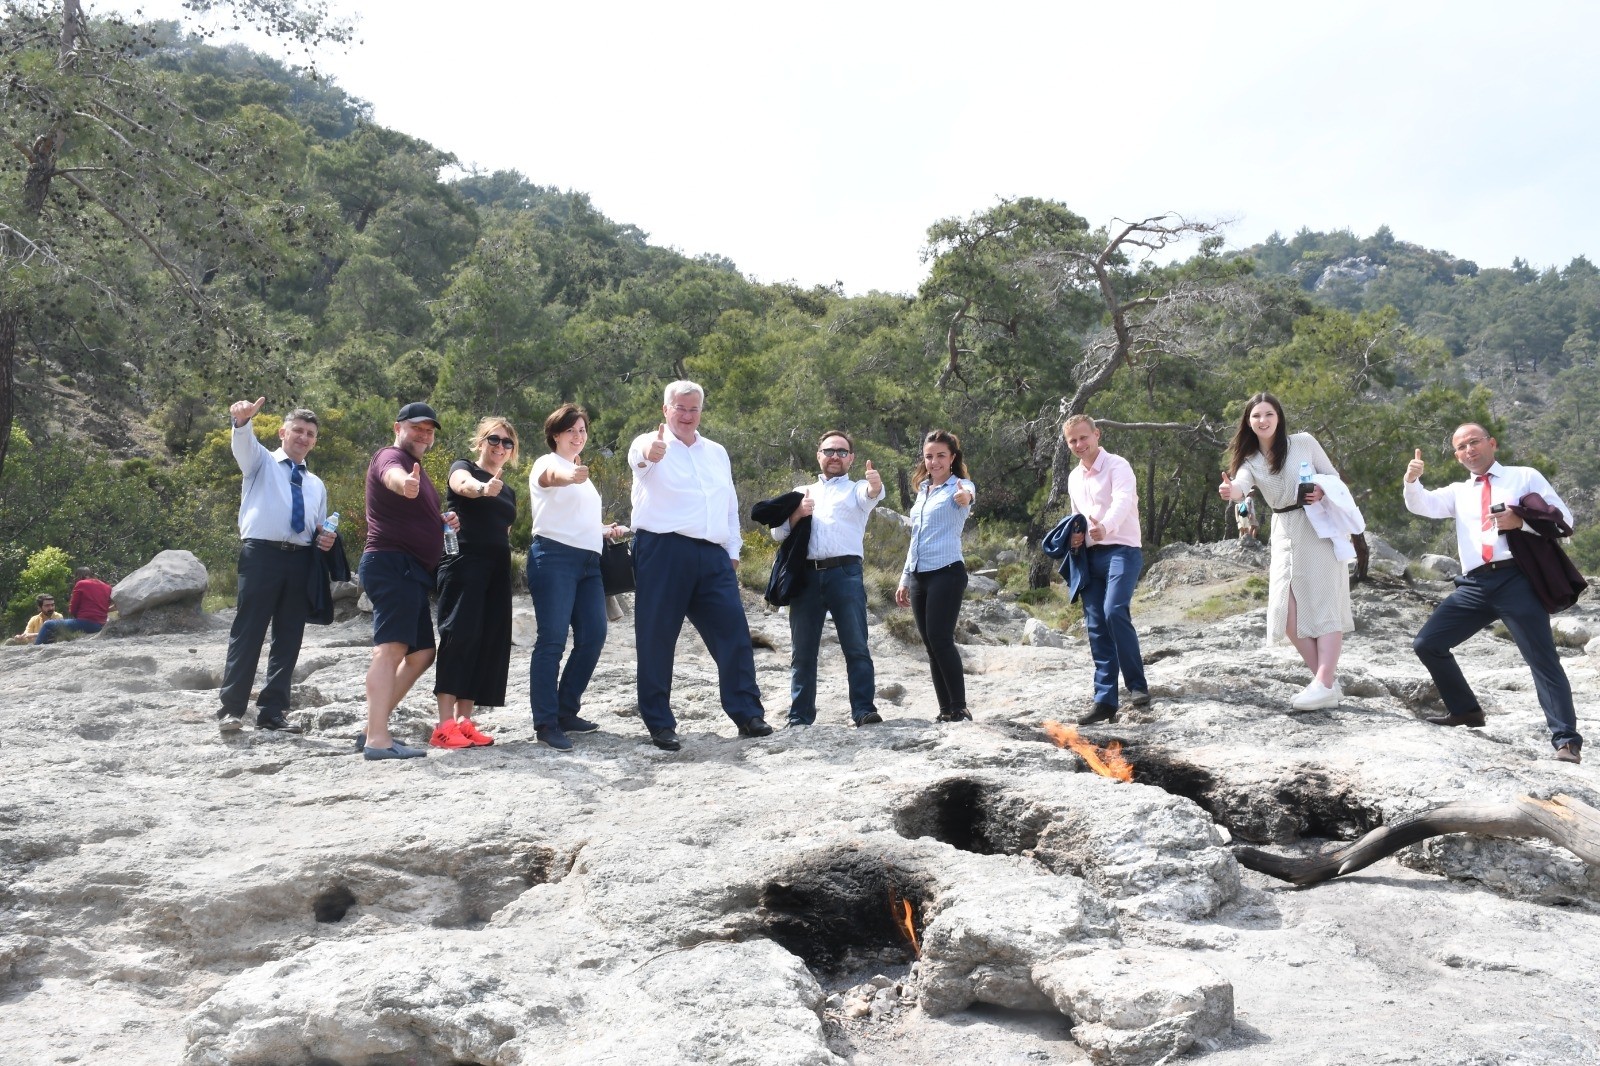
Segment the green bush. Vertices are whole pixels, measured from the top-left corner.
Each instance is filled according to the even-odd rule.
[[[6,616],[7,632],[20,632],[27,620],[37,613],[35,598],[39,593],[48,593],[56,598],[58,613],[65,615],[70,592],[72,570],[69,556],[60,548],[48,546],[31,554],[17,578],[13,594],[7,605]]]

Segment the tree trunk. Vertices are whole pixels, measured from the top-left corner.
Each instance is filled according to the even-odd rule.
[[[0,310],[0,476],[3,472],[9,446],[15,406],[14,395],[14,373],[20,312],[14,309]]]
[[[1300,886],[1308,886],[1360,870],[1408,845],[1434,836],[1459,832],[1502,838],[1540,837],[1561,846],[1592,866],[1600,866],[1600,811],[1572,797],[1560,793],[1548,801],[1524,795],[1505,804],[1450,803],[1398,823],[1373,830],[1354,843],[1311,859],[1287,859],[1252,848],[1237,848],[1234,856],[1241,865]]]

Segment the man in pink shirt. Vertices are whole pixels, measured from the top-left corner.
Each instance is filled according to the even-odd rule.
[[[1142,552],[1135,477],[1129,462],[1101,448],[1101,435],[1093,419],[1080,413],[1069,418],[1062,429],[1067,445],[1080,462],[1069,474],[1068,490],[1073,509],[1087,520],[1087,533],[1075,534],[1069,547],[1084,550],[1085,560],[1080,594],[1095,671],[1093,706],[1089,714],[1079,719],[1080,726],[1114,720],[1118,712],[1118,670],[1136,707],[1150,702],[1137,635],[1131,619],[1131,597],[1142,571]]]

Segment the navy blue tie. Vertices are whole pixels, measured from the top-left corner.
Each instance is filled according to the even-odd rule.
[[[296,533],[304,532],[305,526],[305,512],[303,490],[303,466],[290,460],[291,464],[290,484],[291,488],[291,519],[290,523],[292,531]]]

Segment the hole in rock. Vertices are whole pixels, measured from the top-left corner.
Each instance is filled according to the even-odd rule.
[[[801,959],[815,973],[832,977],[867,964],[908,965],[916,952],[906,926],[909,903],[911,932],[921,937],[921,911],[927,892],[922,880],[894,869],[877,856],[851,851],[797,867],[761,886],[760,901],[763,933]]]
[[[966,778],[950,778],[936,784],[895,814],[895,827],[900,834],[909,838],[930,837],[962,850],[978,854],[1021,854],[1034,848],[1048,821],[1048,815],[990,782]]]
[[[357,905],[358,900],[348,887],[340,883],[325,889],[315,897],[312,904],[315,920],[319,923],[336,923],[342,921],[349,909]]]
[[[1160,748],[1145,746],[1124,750],[1134,765],[1134,782],[1152,785],[1193,801],[1240,840],[1258,843],[1290,843],[1305,836],[1350,841],[1383,824],[1382,809],[1324,771],[1303,767],[1286,769],[1274,779],[1257,779],[1236,783]]]

